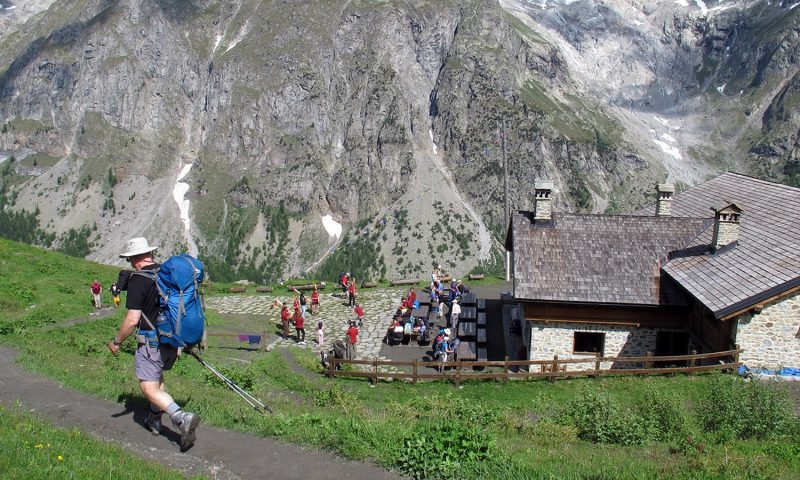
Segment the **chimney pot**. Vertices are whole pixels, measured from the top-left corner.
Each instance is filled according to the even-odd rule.
[[[550,221],[552,218],[552,194],[554,186],[553,182],[549,181],[536,181],[534,184],[535,195],[534,200],[534,221]]]
[[[730,203],[719,209],[711,208],[715,213],[715,220],[711,248],[714,252],[726,246],[738,243],[740,226],[740,218],[743,212],[741,208],[734,203]]]
[[[671,207],[672,197],[675,191],[674,184],[664,183],[662,184],[657,184],[657,195],[656,216],[671,216]]]

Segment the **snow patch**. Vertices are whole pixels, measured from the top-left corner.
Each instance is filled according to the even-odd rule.
[[[661,137],[671,143],[675,143],[676,141],[676,139],[669,134],[662,134]]]
[[[669,120],[663,118],[655,115],[653,117],[655,121],[672,130],[680,130],[680,126],[671,125],[669,121]]]
[[[438,155],[437,150],[437,146],[434,141],[434,137],[433,134],[432,129],[429,129],[429,135],[431,140],[433,152],[434,155]]]
[[[653,142],[665,153],[669,155],[678,160],[682,160],[682,156],[678,147],[672,146],[662,141],[653,138]]]
[[[177,177],[173,192],[173,198],[178,206],[180,213],[180,217],[184,225],[184,236],[186,237],[190,254],[197,256],[198,250],[196,245],[191,237],[190,228],[191,221],[189,215],[190,205],[190,201],[184,198],[189,189],[189,184],[181,181],[191,170],[192,164],[188,163],[182,167]]]
[[[217,35],[216,38],[215,43],[213,48],[212,53],[216,51],[223,37],[221,36],[223,35]]]
[[[322,216],[321,219],[323,226],[330,237],[336,237],[338,240],[341,236],[342,232],[342,225],[333,219],[332,215],[328,214],[329,215]]]
[[[724,93],[724,90],[727,84],[728,83],[725,83],[718,87],[717,86],[717,90],[720,94]]]
[[[675,3],[682,6],[687,7],[688,7],[688,1],[686,0],[675,0]]]
[[[700,8],[703,14],[706,14],[708,11],[708,9],[704,1],[702,0],[695,0],[695,4],[696,4],[698,8]]]
[[[794,4],[789,7],[789,10],[793,10],[796,7],[800,5],[800,2]]]

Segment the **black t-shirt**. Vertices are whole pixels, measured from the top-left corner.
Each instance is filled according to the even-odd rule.
[[[154,324],[160,309],[158,291],[154,281],[146,276],[137,274],[132,274],[128,280],[126,306],[130,310],[141,310],[146,317]],[[150,326],[142,316],[139,323],[140,330],[151,330]],[[159,264],[144,266],[142,270],[151,270],[159,268]]]

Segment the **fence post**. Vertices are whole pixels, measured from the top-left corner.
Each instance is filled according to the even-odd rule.
[[[601,364],[600,358],[601,358],[600,354],[599,353],[598,355],[595,362],[594,367],[595,374],[592,376],[597,379],[599,370],[600,370]]]
[[[735,343],[734,348],[735,346],[734,363],[737,364],[740,362],[740,345]]]
[[[373,387],[377,384],[378,375],[377,377],[378,371],[378,359],[374,357],[373,362],[373,375],[371,378]]]
[[[414,358],[413,363],[413,369],[412,384],[416,385],[418,378],[417,380],[418,370],[418,360]]]
[[[652,359],[653,355],[653,351],[649,351],[647,352],[646,353],[646,359],[644,363],[645,367],[645,369],[651,369],[653,364]]]
[[[504,383],[507,383],[509,378],[509,365],[508,367],[509,356],[506,355],[504,359],[504,377],[503,379]]]
[[[330,358],[328,363],[328,367],[327,374],[329,378],[333,378],[334,376],[335,366],[337,359],[335,358]]]
[[[693,348],[690,353],[692,356],[689,361],[689,367],[690,369],[695,367],[696,365],[696,360],[697,350]],[[688,375],[692,375],[694,372],[690,370],[691,371],[687,371]]]
[[[549,382],[554,383],[555,381],[555,374],[558,370],[558,354],[554,354],[553,361],[551,368],[551,373],[554,375],[549,376],[548,379]]]

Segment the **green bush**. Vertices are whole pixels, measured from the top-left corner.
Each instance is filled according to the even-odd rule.
[[[248,366],[238,366],[233,365],[218,367],[217,370],[231,381],[247,391],[254,387],[254,381],[256,374],[252,367]],[[205,370],[205,378],[206,384],[217,386],[226,386],[225,382],[218,378],[214,373],[209,370]]]
[[[797,429],[797,421],[794,416],[792,403],[785,389],[775,385],[754,381],[746,383],[736,377],[720,377],[712,384],[704,398],[698,403],[697,414],[705,430],[714,434],[717,440],[722,442],[734,439],[766,439],[784,435]]]
[[[562,414],[562,420],[578,428],[578,438],[597,443],[607,443],[625,445],[644,445],[654,434],[650,423],[638,413],[623,409],[619,403],[602,391],[593,391],[587,389],[576,399],[570,402]]]
[[[331,389],[325,390],[319,390],[315,395],[315,404],[320,407],[339,406],[345,404],[347,397],[344,391],[338,385],[334,385]]]
[[[639,410],[645,421],[647,429],[652,432],[654,438],[663,441],[682,441],[689,436],[689,419],[687,415],[687,411],[677,397],[654,389],[648,389],[645,394]]]
[[[405,473],[417,479],[438,478],[462,478],[466,476],[465,471],[476,471],[481,463],[490,459],[495,445],[493,436],[479,425],[469,424],[438,418],[433,424],[423,424],[403,440],[396,464]]]

